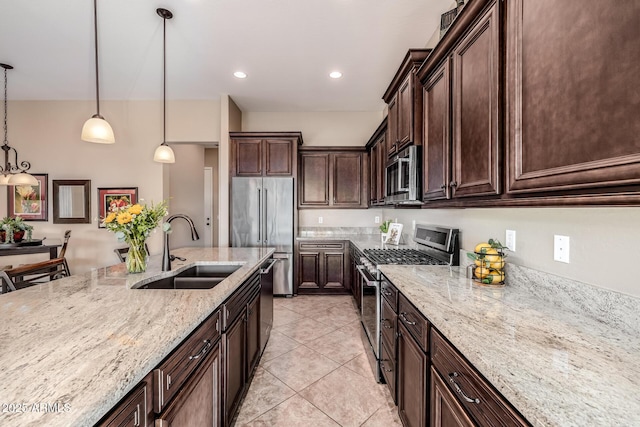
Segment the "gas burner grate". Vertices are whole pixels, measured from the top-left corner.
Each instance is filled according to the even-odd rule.
[[[447,263],[430,256],[427,254],[414,249],[365,249],[364,252],[365,257],[375,264],[380,265],[387,264],[410,265],[447,265]]]

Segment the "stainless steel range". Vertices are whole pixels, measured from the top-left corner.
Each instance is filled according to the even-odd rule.
[[[381,274],[377,266],[385,264],[410,265],[459,265],[459,230],[455,229],[431,225],[417,224],[413,239],[416,244],[414,249],[365,249],[362,254],[356,254],[356,260],[357,268],[360,274],[361,306],[361,320],[363,327],[363,342],[371,348],[367,353],[375,377],[378,382],[383,382],[380,367],[381,341],[380,333],[381,311],[381,297],[380,290]]]

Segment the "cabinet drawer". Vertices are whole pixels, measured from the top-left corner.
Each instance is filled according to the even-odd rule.
[[[396,394],[396,366],[395,351],[391,352],[389,350],[383,343],[381,351],[381,356],[380,367],[384,378],[393,399],[394,403],[397,403]]]
[[[396,347],[397,318],[397,316],[387,301],[382,299],[381,322],[380,328],[381,332],[382,342],[386,344],[392,355],[395,357]]]
[[[397,311],[398,301],[398,292],[394,285],[384,277],[381,283],[381,293],[386,300],[387,300],[394,312]]]
[[[401,294],[399,295],[398,322],[403,324],[418,343],[424,352],[429,352],[429,338],[428,340],[429,323],[415,307]]]
[[[182,386],[189,376],[203,360],[208,353],[215,347],[216,341],[220,338],[221,327],[220,312],[216,311],[162,363],[154,371],[155,388],[154,411],[159,414],[165,406]]]
[[[448,387],[456,397],[458,401],[468,412],[479,426],[525,426],[529,425],[493,387],[465,360],[461,354],[434,329],[431,329],[431,356],[433,365],[445,381]]]
[[[345,242],[339,241],[337,242],[309,242],[299,243],[300,250],[334,250],[345,251]]]

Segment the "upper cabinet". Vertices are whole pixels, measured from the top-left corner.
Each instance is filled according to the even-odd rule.
[[[386,143],[387,156],[390,157],[409,145],[420,145],[422,141],[422,91],[416,79],[416,71],[431,51],[431,49],[410,49],[407,54],[383,97],[388,106],[388,125],[389,133]]]
[[[508,154],[507,171],[507,192],[513,195],[563,191],[587,194],[597,187],[600,194],[625,190],[611,187],[640,183],[640,94],[637,81],[640,71],[640,39],[637,32],[640,27],[640,1],[605,2],[598,0],[585,0],[578,3],[547,0],[509,0],[506,10],[507,47],[506,52],[506,133]]]
[[[267,176],[296,176],[297,147],[303,143],[301,132],[230,132],[231,146],[230,155],[231,159],[230,176],[246,177]]]
[[[383,205],[385,201],[385,195],[384,180],[386,161],[386,143],[388,132],[387,119],[385,119],[374,133],[366,145],[369,152],[369,206]]]
[[[298,204],[299,208],[368,208],[368,165],[365,147],[306,147],[300,149],[299,158],[299,189]]]
[[[499,129],[500,107],[499,95],[500,75],[500,19],[498,3],[494,0],[457,41],[450,51],[443,58],[429,59],[417,74],[423,82],[423,146],[423,200],[432,200],[485,195],[500,194],[500,153]]]

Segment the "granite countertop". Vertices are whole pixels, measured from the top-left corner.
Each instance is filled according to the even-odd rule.
[[[273,253],[273,249],[247,248],[182,248],[171,251],[175,255],[187,258],[185,262],[174,261],[170,272],[160,272],[160,256],[151,256],[147,272],[133,275],[126,274],[125,264],[99,269],[0,296],[0,365],[0,426],[67,426],[94,425],[176,347]],[[192,265],[213,263],[238,264],[243,266],[211,290],[139,290],[130,288],[159,278],[174,275]]]
[[[618,327],[589,316],[563,309],[543,299],[525,283],[512,283],[502,288],[489,288],[478,285],[466,278],[464,267],[410,266],[384,265],[379,269],[475,367],[535,426],[623,426],[640,425],[640,338],[635,330]]]

